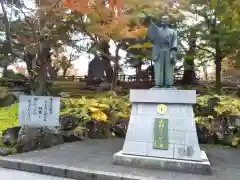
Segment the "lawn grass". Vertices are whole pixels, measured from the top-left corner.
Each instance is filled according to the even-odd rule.
[[[6,107],[1,107],[0,110],[0,147],[5,147],[2,140],[2,131],[8,128],[10,128],[16,126],[17,126],[18,122],[18,104],[13,104],[12,106]],[[11,153],[12,154],[16,153],[16,148],[14,147],[8,147],[8,148]]]
[[[15,126],[17,126],[18,122],[18,104],[13,104],[12,106],[6,107],[1,107],[0,110],[0,133],[2,133],[2,131],[8,128]]]

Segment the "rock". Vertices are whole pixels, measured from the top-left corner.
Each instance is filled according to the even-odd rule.
[[[105,91],[109,91],[111,88],[111,84],[107,82],[102,82],[99,86],[99,91],[101,92]]]
[[[82,140],[86,138],[87,134],[87,129],[79,125],[81,123],[81,119],[73,116],[68,115],[60,116],[60,132],[62,135],[65,142],[70,142]]]
[[[64,143],[64,141],[62,135],[56,130],[45,127],[35,127],[23,126],[20,130],[17,142],[17,146],[16,146],[18,154],[19,153],[26,152],[34,150],[47,148],[50,147]]]
[[[197,89],[196,92],[196,94],[202,94],[202,91]]]
[[[91,79],[88,77],[86,84],[88,88],[92,88],[92,90],[94,86],[95,88],[100,85],[103,81],[102,79]]]
[[[208,101],[208,108],[212,111],[214,111],[214,107],[216,107],[220,101],[221,100],[217,97],[212,97],[214,98],[210,98]]]
[[[65,108],[65,104],[62,102],[60,102],[60,109],[64,109]]]
[[[200,144],[204,144],[208,142],[209,132],[207,128],[203,126],[202,128],[197,122],[196,124],[196,130],[198,138],[198,141]]]
[[[0,99],[0,107],[10,106],[16,102],[17,100],[17,99],[13,94],[9,94],[4,97],[5,98]]]
[[[228,120],[229,120],[231,124],[236,124],[236,125],[240,126],[240,115],[229,115]]]
[[[232,145],[232,141],[234,137],[234,135],[232,134],[226,134],[228,135],[224,135],[223,139],[219,142],[221,142],[221,144],[231,146]]]
[[[95,91],[97,90],[97,86],[91,85],[86,85],[79,88],[82,90]]]
[[[92,120],[88,122],[87,122],[86,126],[88,130],[88,137],[91,138],[106,138],[110,136],[111,136],[111,132],[110,129],[111,125],[110,123],[96,120]]]
[[[0,99],[2,99],[6,97],[9,93],[9,92],[8,88],[0,86]]]
[[[84,140],[87,136],[87,129],[81,126],[78,126],[74,129],[69,131],[65,131],[61,130],[61,134],[63,135],[64,141],[65,142],[71,142],[75,141]]]
[[[216,134],[217,139],[219,142],[224,139],[224,135],[220,132],[216,132],[215,134]]]
[[[2,132],[2,136],[3,144],[7,146],[12,146],[16,145],[18,137],[19,131],[21,128],[20,126],[16,126],[16,127],[9,128],[5,130]]]
[[[59,120],[60,122],[60,129],[64,131],[69,131],[75,129],[81,121],[81,119],[73,116],[67,115],[61,115]]]
[[[234,147],[240,147],[240,136],[235,135],[232,140],[231,146],[232,145]]]
[[[213,132],[212,134],[209,134],[207,143],[210,144],[218,144],[220,142],[216,133]]]
[[[129,119],[127,118],[124,118],[117,120],[116,124],[111,128],[111,129],[117,137],[125,137],[126,135],[129,122]]]
[[[60,96],[66,98],[66,97],[70,97],[70,95],[66,92],[63,92],[59,93]]]
[[[0,147],[0,156],[5,156],[13,154],[12,153],[8,148]]]
[[[123,88],[121,86],[117,86],[115,89],[116,92],[119,93],[123,92]]]
[[[20,94],[21,95],[25,95],[25,93],[21,91],[12,91],[11,94],[15,96],[18,101],[19,101]]]

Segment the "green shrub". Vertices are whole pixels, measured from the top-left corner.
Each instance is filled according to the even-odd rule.
[[[218,96],[220,100],[220,101],[216,107],[214,109],[217,113],[219,115],[240,115],[240,98],[232,96]]]
[[[65,107],[61,112],[61,114],[68,114],[82,119],[84,124],[89,121],[92,120],[105,121],[111,123],[118,118],[125,118],[130,116],[130,110],[131,105],[128,101],[128,97],[126,96],[112,96],[109,94],[105,94],[105,96],[102,96],[94,98],[84,98],[86,97],[79,98],[73,99],[75,98],[63,98],[62,101],[64,103]]]
[[[198,116],[204,116],[203,114],[201,115],[201,112],[198,111],[205,108],[209,108],[209,103],[208,105],[209,100],[215,98],[219,99],[219,101],[217,105],[215,106],[213,110],[215,111],[217,116],[224,115],[240,115],[240,98],[233,96],[229,96],[223,95],[225,96],[211,95],[202,95],[204,96],[198,95],[197,98],[197,103],[195,111]],[[207,115],[211,115],[213,114],[209,114]]]

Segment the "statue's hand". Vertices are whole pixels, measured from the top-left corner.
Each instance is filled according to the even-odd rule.
[[[174,65],[175,65],[176,61],[176,51],[174,49],[171,53],[170,58],[171,64]]]
[[[151,23],[152,19],[152,17],[148,15],[146,15],[144,22],[144,24],[149,25]]]

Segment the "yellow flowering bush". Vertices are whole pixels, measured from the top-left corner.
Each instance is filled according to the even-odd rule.
[[[112,123],[113,119],[119,118],[126,118],[130,116],[131,105],[132,104],[128,102],[128,97],[122,96],[121,97],[115,96],[107,95],[104,97],[97,97],[94,99],[89,99],[84,97],[80,98],[63,98],[62,101],[64,103],[65,107],[66,108],[62,109],[61,114],[67,114],[81,118],[83,121],[82,123],[84,124],[91,120],[94,120],[107,122]],[[116,118],[113,118],[113,112],[115,117]]]

